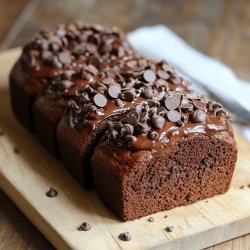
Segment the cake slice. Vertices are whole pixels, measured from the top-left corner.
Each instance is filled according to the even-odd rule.
[[[72,69],[76,70],[80,69],[87,58],[92,57],[92,63],[95,65],[99,63],[99,57],[106,60],[136,54],[127,41],[125,35],[115,28],[107,28],[97,25],[89,25],[82,22],[75,23],[66,25],[60,25],[53,29],[49,30],[43,30],[38,33],[31,42],[24,46],[21,56],[15,64],[10,75],[10,90],[12,106],[13,111],[17,119],[30,131],[34,131],[32,111],[32,106],[36,96],[45,84],[50,84],[54,77],[58,74]]]
[[[59,157],[59,153],[56,132],[57,126],[65,111],[71,103],[71,99],[87,84],[91,82],[96,82],[100,76],[100,71],[102,68],[101,64],[107,64],[101,61],[98,64],[99,68],[90,63],[92,61],[90,56],[90,60],[88,60],[83,64],[82,69],[77,72],[73,70],[69,70],[56,76],[50,83],[45,86],[35,99],[33,107],[33,112],[34,126],[36,135],[41,143],[50,153],[56,157]],[[80,75],[82,77],[77,77]]]
[[[237,157],[237,150],[229,117],[221,105],[193,92],[169,92],[160,101],[153,104],[147,101],[140,104],[137,117],[141,117],[141,113],[147,113],[136,121],[130,122],[125,116],[110,122],[109,128],[96,148],[92,158],[92,165],[95,187],[99,197],[107,207],[123,220],[133,220],[157,212],[188,204],[226,192],[230,185]]]
[[[115,65],[111,68],[104,71],[101,79],[95,83],[88,84],[77,97],[73,99],[71,107],[65,114],[59,122],[57,130],[57,137],[59,144],[59,148],[62,161],[69,171],[84,187],[89,188],[93,186],[92,172],[90,160],[96,144],[107,128],[108,122],[111,118],[124,114],[128,108],[134,106],[144,100],[157,100],[162,98],[169,89],[183,89],[187,88],[187,82],[178,76],[170,65],[165,62],[156,62],[139,58],[134,58],[126,61],[117,62],[119,66]],[[131,113],[129,118],[133,119],[133,113]]]

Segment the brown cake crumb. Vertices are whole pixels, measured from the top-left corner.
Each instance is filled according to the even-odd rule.
[[[244,189],[244,185],[243,185],[239,187],[241,188],[239,189]]]
[[[124,232],[126,233],[122,233],[118,236],[120,240],[126,241],[130,241],[132,238],[129,232]]]
[[[84,222],[77,228],[79,232],[80,231],[89,231],[91,229],[91,225],[89,223],[85,222]]]
[[[168,232],[173,232],[174,228],[174,226],[168,226],[164,229]]]
[[[164,218],[168,218],[168,215],[165,215]]]
[[[16,146],[15,146],[13,150],[15,154],[19,154],[20,152],[19,148]]]
[[[250,188],[250,184],[248,184],[248,188]]]
[[[152,217],[149,217],[148,220],[150,222],[154,222],[156,220]]]
[[[51,188],[46,192],[46,196],[52,198],[57,196],[58,194],[57,190],[53,189],[55,188]]]
[[[3,136],[5,133],[1,128],[0,131],[0,136]]]

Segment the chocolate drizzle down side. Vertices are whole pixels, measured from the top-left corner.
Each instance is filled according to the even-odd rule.
[[[146,100],[150,101],[150,104],[160,105],[159,102],[170,90],[179,90],[186,89],[188,84],[185,80],[177,76],[173,68],[165,62],[156,62],[136,57],[133,58],[126,61],[117,61],[113,62],[112,67],[108,67],[100,72],[99,79],[85,85],[82,89],[78,91],[76,97],[72,99],[70,110],[70,123],[71,127],[80,126],[88,124],[93,125],[106,118],[112,116],[125,113],[128,109],[136,104]],[[154,126],[157,128],[163,122],[161,117],[154,117]],[[162,108],[161,113],[165,111]],[[176,114],[172,114],[173,118]],[[162,72],[159,75],[158,71]],[[172,79],[175,79],[174,84]]]

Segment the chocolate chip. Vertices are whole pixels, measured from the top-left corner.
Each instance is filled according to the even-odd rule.
[[[134,125],[139,121],[140,115],[137,111],[133,110],[129,112],[126,116],[125,120],[129,123],[133,125]]]
[[[118,236],[120,240],[125,241],[130,241],[132,238],[129,232],[124,232],[126,233],[122,233]]]
[[[66,64],[70,64],[71,62],[71,56],[70,52],[66,51],[59,53],[58,57],[61,63]]]
[[[63,85],[65,89],[68,89],[74,85],[74,83],[72,81],[68,80],[64,80],[60,82],[63,84]]]
[[[95,98],[93,99],[96,106],[101,108],[106,106],[107,102],[107,100],[105,96],[101,94],[97,94],[93,97]]]
[[[207,104],[207,108],[209,112],[213,112],[214,110],[213,106],[213,102],[211,101],[210,100]]]
[[[167,111],[164,107],[157,107],[157,114],[163,117],[166,115]]]
[[[241,188],[239,189],[244,189],[245,186],[243,185],[239,187]]]
[[[154,140],[158,139],[159,136],[157,132],[155,131],[151,132],[148,134],[149,139]]]
[[[153,217],[149,217],[148,220],[150,222],[154,222],[155,221]]]
[[[180,120],[181,119],[181,115],[178,111],[174,110],[169,111],[167,114],[167,119],[168,117],[169,121],[174,122],[176,122]]]
[[[89,223],[85,222],[84,222],[77,228],[79,232],[80,231],[89,231],[91,229],[91,225]]]
[[[168,218],[168,215],[165,215],[164,218]]]
[[[53,59],[53,65],[58,68],[61,68],[62,66],[62,65],[56,56],[54,56]]]
[[[112,138],[115,139],[117,138],[118,134],[118,132],[117,131],[113,129],[113,131],[112,129],[110,133]]]
[[[14,149],[13,149],[15,154],[19,154],[20,152],[19,148],[16,146],[15,145]]]
[[[173,110],[177,108],[178,106],[179,108],[180,102],[180,97],[176,95],[174,96],[170,96],[166,97],[164,103],[165,103],[165,107],[169,110]]]
[[[134,101],[135,97],[136,96],[134,91],[132,90],[126,90],[122,92],[120,97],[124,100],[130,102]]]
[[[168,226],[164,229],[168,232],[173,232],[174,228],[174,226]]]
[[[169,79],[170,75],[165,71],[161,70],[157,70],[157,74],[160,78],[165,80]]]
[[[197,109],[205,109],[206,107],[206,103],[205,103],[200,100],[195,100],[194,99],[193,104]]]
[[[186,94],[186,98],[191,99],[189,100],[194,100],[199,98],[198,94],[194,92],[191,92]]]
[[[149,70],[145,70],[144,74],[143,72],[143,77],[146,82],[152,82],[156,80],[156,76],[154,72],[155,71]]]
[[[122,127],[120,132],[122,136],[129,135],[133,135],[134,129],[134,127],[130,124],[124,124]]]
[[[108,77],[103,79],[102,78],[102,83],[106,84],[107,85],[113,84],[114,83],[114,79],[110,77]]]
[[[136,125],[136,130],[138,134],[147,134],[150,129],[150,127],[146,124],[148,123],[139,123],[137,124]]]
[[[115,85],[111,86],[108,88],[108,93],[110,97],[115,99],[116,97],[117,99],[120,93],[121,92],[119,87]]]
[[[162,69],[167,72],[173,73],[173,67],[165,63],[162,65]]]
[[[126,63],[126,65],[130,68],[135,68],[137,66],[137,62],[135,60],[131,60]]]
[[[152,88],[150,87],[146,87],[144,90],[143,94],[145,98],[150,99],[154,97],[154,93]]]
[[[148,117],[149,116],[147,112],[143,112],[139,114],[141,115],[140,116],[139,120],[140,122],[144,122],[147,121]]]
[[[151,123],[154,128],[157,129],[162,129],[163,125],[164,127],[165,122],[165,118],[162,118],[164,117],[158,115],[154,115],[151,119]]]
[[[196,110],[195,110],[193,114],[191,116],[191,118],[190,116],[192,122],[197,123],[202,123],[206,121],[206,113],[202,110],[198,110],[200,109]]]
[[[53,56],[52,52],[51,52],[47,50],[46,50],[42,52],[41,56],[42,60],[46,61],[50,61],[48,62],[52,61]]]
[[[133,110],[136,111],[137,113],[141,113],[142,111],[142,106],[143,105],[139,104],[135,106],[134,105]]]
[[[117,72],[113,69],[111,68],[106,71],[106,75],[111,78],[115,78],[117,74]]]
[[[52,198],[57,196],[58,194],[57,190],[53,189],[55,188],[51,188],[46,192],[46,196]]]
[[[137,139],[135,136],[131,135],[126,135],[125,138],[125,140],[129,146],[130,145],[133,144]]]
[[[122,100],[118,99],[116,99],[115,102],[116,106],[120,107],[124,105],[123,104]]]
[[[193,105],[186,97],[182,97],[184,98],[182,99],[180,107],[182,111],[187,112],[187,111],[191,112],[193,109]]]
[[[97,67],[92,64],[91,64],[87,66],[86,70],[87,70],[94,75],[97,75],[99,72],[97,68],[95,68]]]
[[[177,85],[181,84],[181,78],[177,76],[172,76],[168,79],[169,81],[170,82]]]

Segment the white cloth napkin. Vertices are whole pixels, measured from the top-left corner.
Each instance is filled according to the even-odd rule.
[[[245,108],[250,111],[250,83],[247,82],[238,78],[230,68],[219,61],[205,55],[193,48],[172,31],[165,26],[159,25],[151,27],[142,27],[128,34],[128,38],[134,48],[141,54],[147,57],[157,59],[163,59],[169,62],[182,72],[186,74],[195,81],[203,84],[210,91],[218,94],[220,101],[227,100],[238,102]],[[236,127],[246,137],[250,140],[250,126],[245,126],[237,124]],[[195,88],[196,92],[200,89]],[[201,90],[204,94],[204,89]]]

